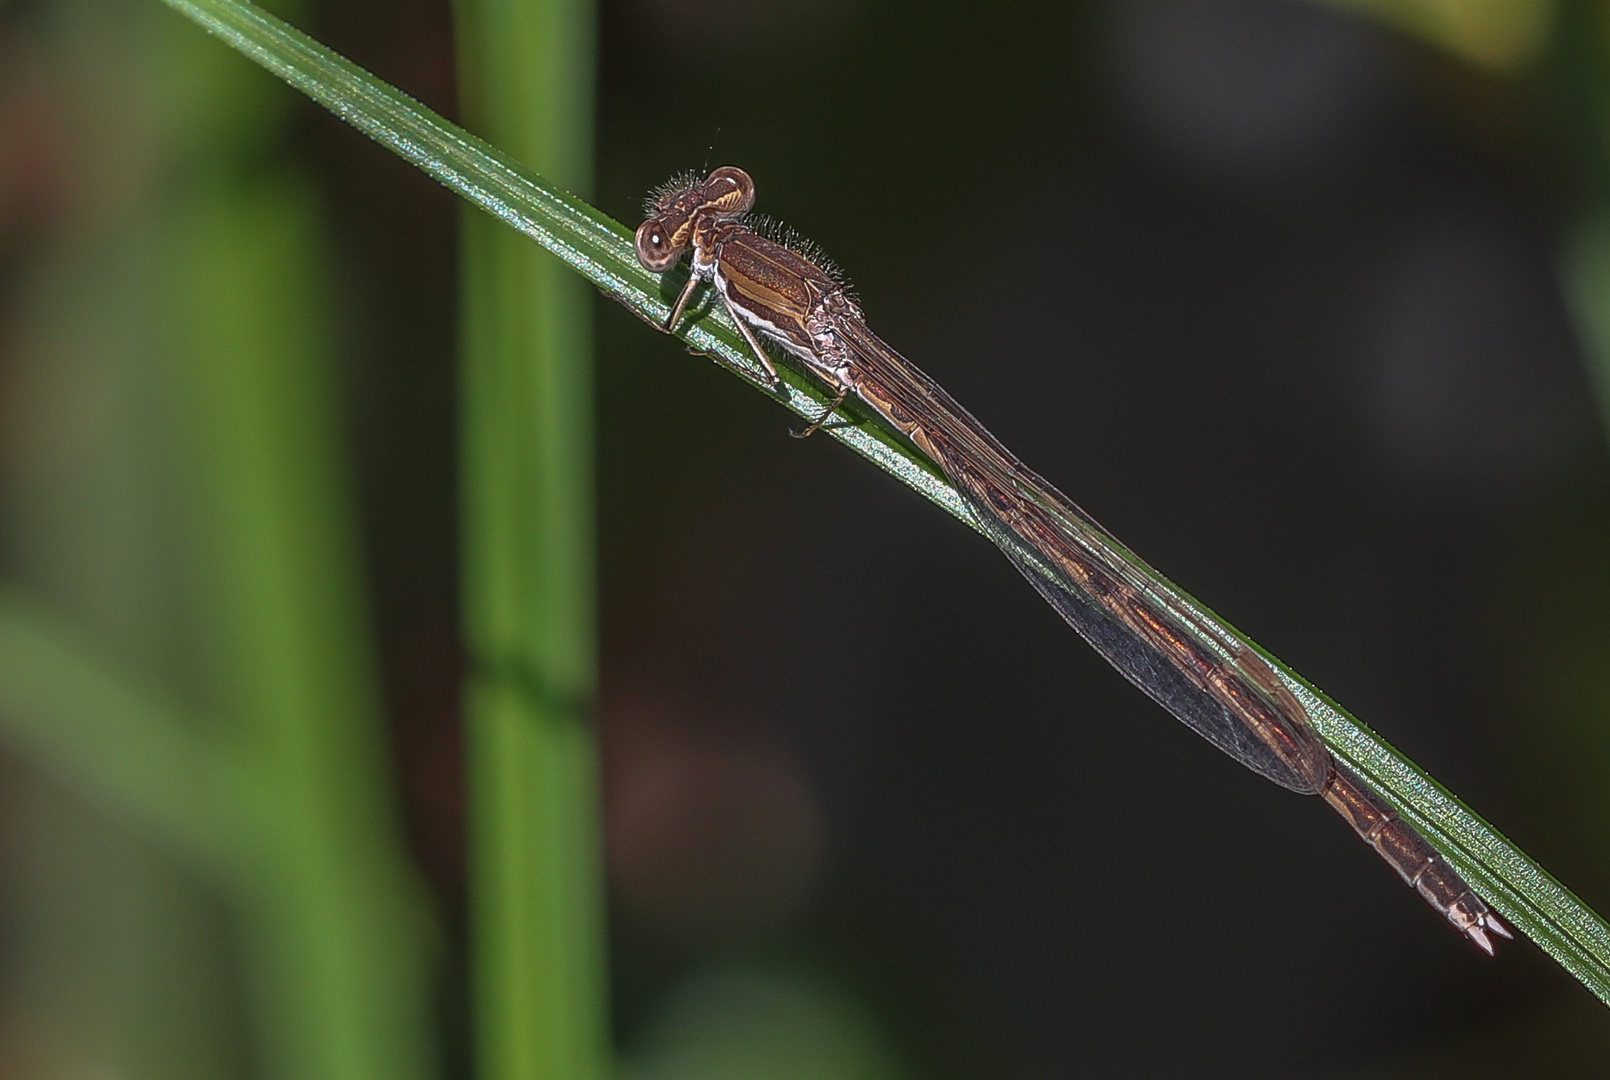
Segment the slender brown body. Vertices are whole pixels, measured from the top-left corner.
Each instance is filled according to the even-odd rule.
[[[756,334],[780,345],[837,392],[837,399],[803,434],[816,430],[852,392],[902,433],[944,472],[970,506],[978,523],[1038,591],[1114,667],[1170,712],[1247,767],[1296,792],[1321,795],[1427,902],[1488,953],[1493,951],[1488,932],[1512,936],[1481,899],[1420,834],[1337,764],[1310,723],[1306,712],[1271,666],[1247,642],[1132,553],[1064,495],[1027,468],[946,392],[867,329],[863,313],[831,270],[795,248],[756,233],[741,220],[754,204],[754,184],[743,170],[727,167],[671,187],[650,203],[648,218],[637,231],[638,258],[647,269],[663,273],[691,249],[693,271],[666,324],[674,330],[699,284],[710,281],[775,385],[776,370]]]

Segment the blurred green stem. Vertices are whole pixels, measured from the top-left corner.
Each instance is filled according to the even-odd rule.
[[[192,568],[204,634],[210,701],[225,725],[216,744],[256,790],[273,792],[273,802],[249,807],[238,841],[249,880],[240,893],[267,1075],[292,1080],[411,1080],[430,1069],[422,944],[426,927],[393,828],[358,558],[338,423],[316,204],[292,174],[206,183],[188,199],[169,252],[169,329],[192,469],[191,499],[199,557]]]
[[[607,1071],[596,753],[588,716],[594,689],[593,535],[591,489],[591,291],[557,260],[468,206],[462,217],[462,406],[464,603],[470,670],[467,704],[472,839],[471,860],[478,1074],[484,1080],[593,1080]],[[461,92],[465,114],[521,161],[576,190],[589,186],[591,169],[592,14],[587,0],[457,0]]]

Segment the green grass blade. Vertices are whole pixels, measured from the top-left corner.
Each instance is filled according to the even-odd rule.
[[[664,284],[637,268],[627,228],[519,168],[506,157],[282,23],[237,0],[166,0],[452,189],[540,243],[639,316],[651,322],[663,319],[674,282]],[[1314,723],[1327,743],[1363,780],[1413,821],[1514,927],[1527,934],[1602,1000],[1610,1004],[1610,926],[1528,857],[1404,757],[1286,667],[1269,658],[1314,712]],[[970,518],[953,490],[893,435],[869,423],[829,432],[964,521]],[[721,314],[707,314],[679,333],[691,347],[740,368],[749,365],[735,332]],[[785,371],[787,387],[777,396],[801,415],[814,415],[822,396],[797,376]],[[804,595],[816,596],[818,583],[801,583]]]
[[[470,659],[466,705],[471,835],[470,853],[477,1073],[486,1080],[601,1080],[609,1072],[597,756],[589,718],[595,683],[591,385],[591,300],[586,284],[544,251],[468,206],[462,220],[462,472],[465,635]],[[522,159],[575,187],[586,187],[591,174],[591,13],[589,0],[458,0],[455,10],[462,100],[468,115]]]

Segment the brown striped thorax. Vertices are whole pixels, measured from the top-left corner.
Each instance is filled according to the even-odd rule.
[[[652,196],[646,209],[650,216],[636,231],[636,251],[641,264],[651,272],[660,273],[670,269],[693,242],[694,231],[699,225],[739,219],[754,205],[754,183],[745,171],[734,167],[724,167],[716,170],[701,182],[685,176],[674,180]]]

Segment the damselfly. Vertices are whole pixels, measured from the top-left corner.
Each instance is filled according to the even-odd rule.
[[[824,260],[795,242],[763,236],[744,221],[754,202],[754,184],[743,170],[724,166],[704,177],[675,181],[652,197],[636,237],[637,259],[651,272],[664,273],[691,250],[691,275],[674,305],[664,329],[675,330],[701,283],[710,282],[774,387],[779,376],[760,339],[772,340],[830,387],[836,398],[800,435],[819,429],[852,394],[896,429],[943,472],[967,504],[979,526],[1066,621],[1125,677],[1194,730],[1247,767],[1294,792],[1321,795],[1424,899],[1489,954],[1494,950],[1488,933],[1513,936],[1445,859],[1407,822],[1338,763],[1317,735],[1302,705],[1257,650],[1122,545],[1079,507],[1024,465],[939,386],[868,329],[862,311]]]

